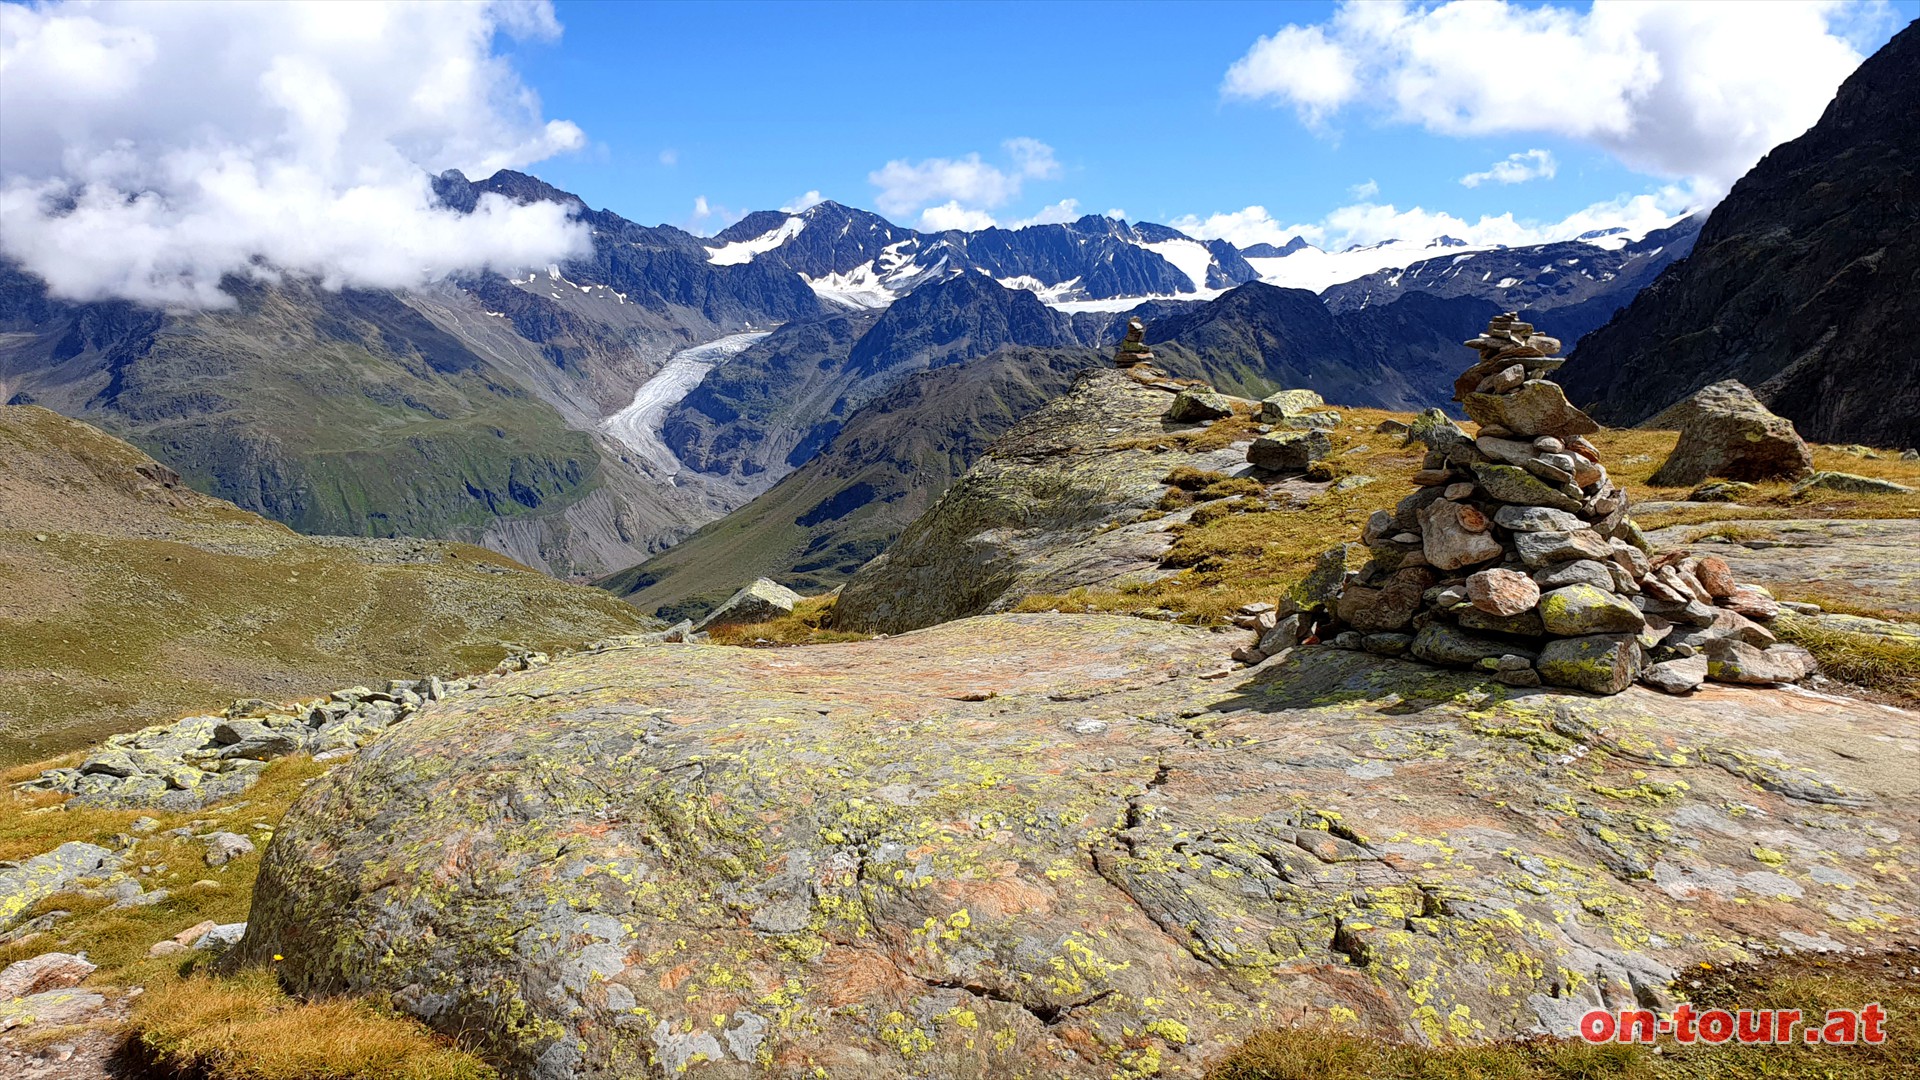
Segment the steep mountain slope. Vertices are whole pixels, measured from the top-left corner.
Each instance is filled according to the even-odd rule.
[[[669,412],[662,432],[669,446],[690,468],[721,476],[759,478],[762,490],[824,447],[854,411],[915,372],[968,361],[1009,345],[1052,347],[1080,344],[1075,320],[1042,304],[1030,291],[1005,288],[981,273],[965,273],[926,283],[878,315],[854,312],[810,322],[789,324],[708,375],[705,381]]]
[[[1742,179],[1705,222],[1691,256],[1669,268],[1609,323],[1586,337],[1562,374],[1570,397],[1591,404],[1595,417],[1615,424],[1638,423],[1706,384],[1733,377],[1751,386],[1771,410],[1794,421],[1803,436],[1829,441],[1912,447],[1920,439],[1920,233],[1920,25],[1909,25],[1848,77],[1819,121],[1801,137],[1775,148]]]
[[[434,542],[306,537],[187,487],[174,472],[118,439],[39,407],[0,406],[0,656],[0,763],[43,757],[107,734],[239,697],[293,698],[377,678],[485,670],[515,644],[544,650],[638,628],[635,611],[596,590],[562,584],[478,547]]]
[[[818,593],[838,584],[884,548],[1006,429],[1066,389],[1078,371],[1105,364],[1103,354],[1083,349],[1039,349],[1011,346],[979,359],[914,375],[854,413],[829,446],[753,501],[643,564],[597,582],[642,610],[673,618],[703,613],[747,581],[766,575],[803,592]]]

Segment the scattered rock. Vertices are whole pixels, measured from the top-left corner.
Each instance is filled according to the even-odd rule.
[[[1233,412],[1231,398],[1207,388],[1188,388],[1176,394],[1166,414],[1169,420],[1184,423],[1198,423],[1231,416]]]
[[[1667,693],[1676,695],[1690,693],[1704,683],[1708,676],[1708,658],[1703,654],[1664,661],[1651,665],[1640,679],[1648,685]]]
[[[1331,451],[1331,440],[1324,432],[1316,429],[1296,432],[1281,432],[1257,437],[1247,450],[1247,460],[1258,468],[1271,472],[1303,472],[1312,464],[1321,460]]]
[[[1260,416],[1263,421],[1270,423],[1280,423],[1303,416],[1312,410],[1322,408],[1325,403],[1321,395],[1313,391],[1301,389],[1279,391],[1261,400]]]
[[[1820,471],[1804,478],[1794,485],[1789,494],[1797,495],[1816,489],[1852,494],[1912,494],[1916,488],[1890,481],[1841,472]]]
[[[1770,685],[1796,682],[1813,673],[1817,666],[1810,654],[1798,646],[1780,644],[1763,649],[1732,637],[1722,637],[1706,641],[1704,652],[1708,667],[1707,677],[1718,682],[1752,685]]]
[[[230,832],[221,831],[213,833],[205,838],[207,849],[203,859],[208,866],[222,866],[234,859],[253,854],[256,849],[254,844],[244,836]]]
[[[82,955],[51,951],[29,959],[17,961],[0,970],[0,1002],[79,985],[97,969]]]
[[[77,880],[119,866],[119,859],[106,847],[71,840],[53,851],[27,859],[15,866],[0,868],[0,930],[9,929],[42,899],[69,890]]]

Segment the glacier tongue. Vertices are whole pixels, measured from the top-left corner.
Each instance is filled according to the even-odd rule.
[[[666,476],[676,476],[682,469],[682,463],[661,438],[661,428],[667,411],[694,389],[715,366],[769,335],[767,331],[732,335],[683,350],[673,355],[655,375],[639,387],[631,404],[601,422],[604,430]]]

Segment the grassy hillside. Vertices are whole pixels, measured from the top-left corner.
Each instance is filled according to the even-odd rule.
[[[238,697],[293,698],[377,678],[490,668],[514,643],[548,649],[630,629],[643,622],[633,609],[598,591],[566,585],[477,547],[439,542],[308,537],[194,491],[133,447],[43,408],[0,406],[0,656],[0,762],[41,757],[124,730]]]

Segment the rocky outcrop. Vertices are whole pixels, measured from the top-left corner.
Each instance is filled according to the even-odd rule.
[[[1713,685],[1686,699],[1635,688],[1611,699],[1500,687],[1475,676],[1337,650],[1302,649],[1242,676],[1213,680],[1219,635],[1141,619],[997,614],[889,639],[788,651],[663,644],[560,660],[423,712],[317,782],[284,818],[267,852],[238,961],[269,963],[294,993],[370,993],[481,1049],[513,1077],[900,1075],[1104,1078],[1129,1069],[1190,1076],[1250,1032],[1288,1021],[1431,1042],[1567,1033],[1589,1007],[1665,1006],[1674,973],[1703,961],[1721,967],[1779,950],[1868,948],[1920,911],[1903,834],[1920,806],[1903,751],[1914,715],[1811,695]]]
[[[1914,147],[1920,140],[1920,26],[1908,25],[1848,77],[1819,121],[1802,136],[1772,149],[1711,213],[1690,256],[1670,267],[1610,322],[1583,338],[1565,373],[1568,393],[1604,422],[1623,427],[1644,420],[1708,383],[1733,378],[1753,388],[1760,400],[1811,439],[1909,448],[1920,442],[1920,369],[1912,343],[1920,336],[1920,291],[1913,272],[1920,263],[1920,174],[1914,169]]]
[[[1812,455],[1790,422],[1768,411],[1743,384],[1729,379],[1706,387],[1641,425],[1655,430],[1676,430],[1681,434],[1670,456],[1648,481],[1654,486],[1677,487],[1697,485],[1711,476],[1742,482],[1801,478],[1812,472]]]
[[[1188,517],[1184,512],[1140,520],[1156,509],[1167,488],[1162,478],[1179,465],[1226,474],[1245,470],[1246,443],[1198,453],[1166,448],[1168,434],[1196,427],[1165,418],[1179,385],[1151,386],[1128,373],[1110,369],[1084,372],[1071,390],[1013,427],[882,555],[860,570],[846,585],[835,607],[835,626],[891,634],[973,614],[1006,610],[1029,594],[1065,592],[1081,586],[1148,580],[1165,573],[1158,561],[1174,539],[1171,528]]]

